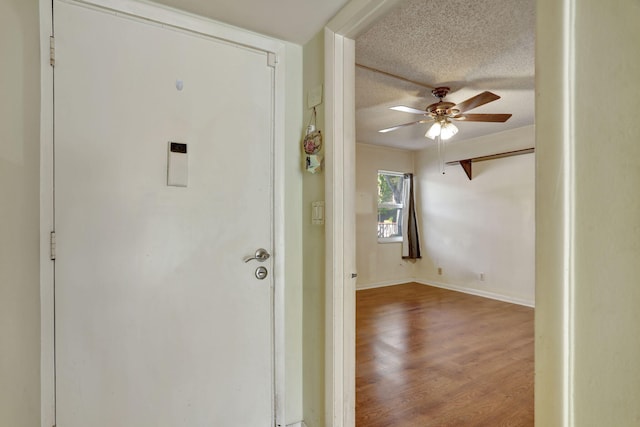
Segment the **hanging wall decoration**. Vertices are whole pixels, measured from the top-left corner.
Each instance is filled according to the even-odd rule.
[[[316,128],[316,108],[313,106],[313,112],[303,140],[303,147],[305,154],[305,171],[312,173],[317,173],[321,171],[322,163],[322,157],[320,153],[323,141],[321,131]]]

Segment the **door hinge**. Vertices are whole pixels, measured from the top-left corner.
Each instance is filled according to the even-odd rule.
[[[50,36],[50,65],[53,67],[55,67],[55,40],[54,36]]]
[[[56,234],[53,230],[50,234],[50,259],[55,261],[56,257]]]
[[[278,59],[276,54],[271,52],[268,52],[267,58],[269,67],[275,68],[278,62]]]

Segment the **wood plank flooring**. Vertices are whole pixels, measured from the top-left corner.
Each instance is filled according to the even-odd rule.
[[[534,309],[410,282],[409,284],[357,291],[356,322],[356,427],[521,427],[534,425]]]

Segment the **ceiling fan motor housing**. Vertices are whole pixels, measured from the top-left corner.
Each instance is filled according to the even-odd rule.
[[[445,102],[441,100],[446,96],[450,89],[451,88],[445,87],[438,87],[432,90],[432,94],[440,100],[439,102],[428,105],[425,110],[426,110],[427,114],[437,121],[442,121],[446,118],[456,116],[461,112],[458,110],[453,108],[456,104],[449,102]]]
[[[450,90],[450,88],[448,87],[438,87],[434,89],[433,88],[432,93],[435,97],[440,99],[440,100],[446,96]]]
[[[426,107],[426,111],[429,115],[434,116],[452,116],[458,114],[460,111],[453,108],[456,104],[449,102],[444,102],[442,101],[437,103],[432,104]]]

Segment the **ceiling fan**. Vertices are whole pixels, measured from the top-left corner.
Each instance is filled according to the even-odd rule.
[[[425,135],[427,138],[447,140],[457,133],[458,129],[451,121],[497,122],[506,122],[513,114],[466,114],[466,112],[485,104],[500,99],[500,96],[487,91],[481,93],[458,104],[442,101],[450,90],[448,87],[438,87],[432,90],[432,94],[440,101],[426,106],[425,111],[405,106],[395,106],[389,108],[394,110],[423,115],[426,118],[416,121],[402,124],[379,130],[380,133],[390,132],[404,127],[422,123],[433,123]]]

